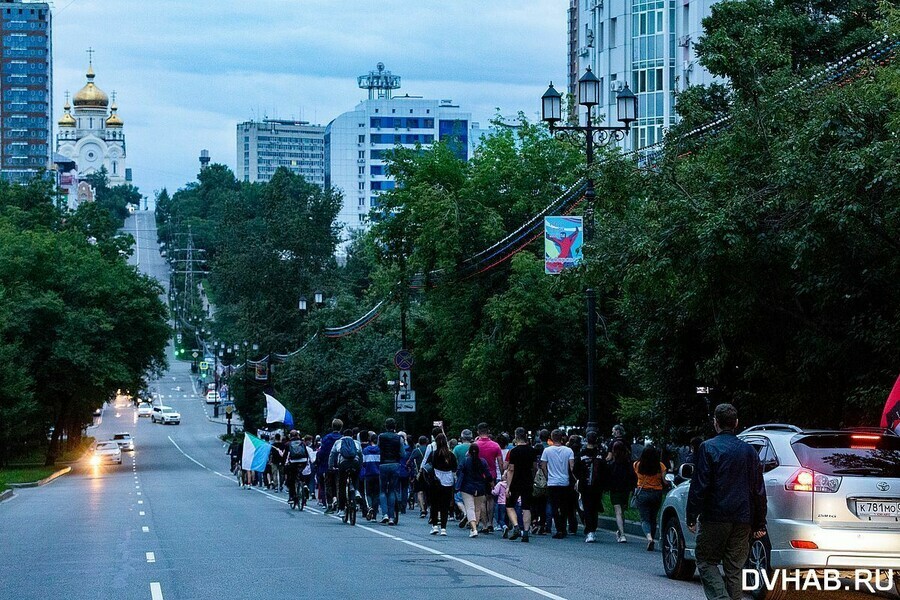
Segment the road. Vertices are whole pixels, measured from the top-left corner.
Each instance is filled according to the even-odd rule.
[[[301,513],[287,509],[285,495],[240,489],[228,470],[228,459],[219,437],[225,426],[209,421],[205,402],[192,385],[188,363],[175,360],[169,347],[170,371],[151,385],[162,401],[182,412],[182,425],[166,426],[139,419],[131,406],[108,406],[91,434],[101,440],[123,430],[133,433],[137,451],[126,454],[123,466],[93,468],[78,464],[72,473],[43,487],[18,491],[15,498],[0,505],[0,597],[7,599],[125,600],[236,599],[284,595],[302,598],[398,598],[431,597],[453,600],[488,596],[493,600],[540,598],[581,600],[634,598],[697,599],[704,597],[699,582],[673,582],[664,577],[659,553],[648,553],[638,538],[616,545],[611,534],[603,533],[598,544],[586,545],[579,536],[561,540],[533,536],[530,545],[500,539],[499,535],[469,539],[463,531],[451,526],[448,538],[431,537],[423,520],[410,517],[391,527],[361,523],[352,528],[314,508]],[[141,269],[167,282],[165,264],[157,254],[150,213],[137,213],[127,225],[142,231],[135,260]]]

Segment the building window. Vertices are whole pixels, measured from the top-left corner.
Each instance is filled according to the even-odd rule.
[[[609,32],[610,48],[615,48],[617,44],[616,42],[617,34],[617,18],[611,18],[609,24]]]
[[[358,143],[365,143],[365,136],[364,134],[358,136]]]
[[[358,186],[359,190],[364,191],[365,189],[365,182],[359,182]]]
[[[359,166],[358,169],[358,174],[363,175],[365,174],[365,167],[363,166]]]
[[[358,206],[363,207],[365,206],[365,199],[364,197],[360,197],[358,200]]]
[[[117,161],[112,161],[111,165],[112,169],[112,174],[115,175],[117,174]]]
[[[365,159],[365,151],[358,151],[358,158],[361,159]]]

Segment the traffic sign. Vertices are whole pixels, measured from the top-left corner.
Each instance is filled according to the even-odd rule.
[[[410,370],[414,363],[413,355],[409,350],[401,349],[395,354],[394,363],[398,370]]]
[[[225,411],[227,415],[231,416],[234,410],[234,406],[230,404],[225,406]]]
[[[195,349],[192,353],[192,357],[196,359],[199,355],[199,352],[196,350]]]
[[[201,371],[206,371],[209,369],[209,365],[208,363],[204,361],[205,362],[200,362],[200,363],[199,367]]]
[[[437,421],[433,421],[433,427],[438,427],[443,428],[444,423],[443,420],[435,420]]]
[[[409,390],[412,386],[411,377],[411,372],[408,370],[401,370],[399,373],[399,378],[398,383],[401,389]]]
[[[396,412],[401,413],[411,413],[416,412],[416,396],[415,391],[411,390],[406,391],[402,391],[397,394],[395,404]]]

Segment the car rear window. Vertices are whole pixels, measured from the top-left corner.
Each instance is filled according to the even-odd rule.
[[[892,478],[900,478],[900,437],[896,436],[867,433],[842,433],[818,434],[804,436],[792,442],[792,446],[802,466],[827,475]]]
[[[129,439],[131,435],[127,434],[115,434],[113,439],[116,440],[122,440]]]

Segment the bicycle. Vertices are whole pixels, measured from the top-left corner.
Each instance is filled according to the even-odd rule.
[[[346,492],[346,505],[342,519],[344,523],[348,523],[352,526],[355,526],[356,522],[358,508],[356,488],[354,484],[354,479],[356,478],[352,472],[347,475]]]

